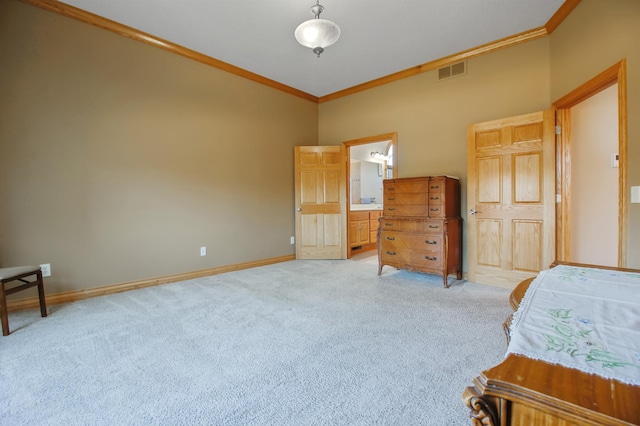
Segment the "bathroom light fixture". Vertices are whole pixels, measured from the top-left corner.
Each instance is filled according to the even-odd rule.
[[[370,156],[375,159],[384,161],[388,161],[389,160],[389,156],[379,152],[380,151],[375,151],[370,153]]]
[[[319,4],[319,0],[317,0],[316,4],[310,9],[315,18],[304,22],[297,27],[294,34],[297,41],[303,46],[311,48],[315,54],[319,57],[326,47],[333,45],[337,41],[340,36],[340,28],[334,22],[320,18],[320,14],[324,11],[324,7]]]

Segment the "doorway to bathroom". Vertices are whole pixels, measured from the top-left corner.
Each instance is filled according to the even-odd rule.
[[[347,163],[346,168],[348,210],[347,215],[347,240],[348,244],[347,257],[351,258],[352,254],[356,254],[364,251],[376,249],[378,224],[378,218],[382,216],[383,206],[383,180],[398,177],[397,156],[398,151],[397,142],[397,132],[379,135],[367,137],[343,142],[346,152]]]

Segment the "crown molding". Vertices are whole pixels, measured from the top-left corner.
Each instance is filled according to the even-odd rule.
[[[410,77],[448,65],[475,57],[501,49],[550,35],[559,25],[573,10],[582,0],[565,0],[561,6],[545,25],[540,27],[511,36],[432,61],[349,88],[318,98],[320,103],[326,102],[406,78]]]
[[[152,35],[83,10],[56,0],[20,0],[23,2],[89,24],[150,45],[228,72],[253,81],[316,103],[318,102],[318,97],[267,78],[187,48],[177,44]]]
[[[541,27],[527,31],[492,42],[461,52],[451,55],[392,74],[349,88],[320,97],[319,102],[321,103],[333,100],[376,87],[388,84],[403,79],[436,69],[450,64],[478,56],[525,42],[530,41],[547,36],[548,34],[545,27]]]
[[[556,12],[548,21],[545,25],[545,27],[549,35],[557,28],[560,24],[575,8],[579,4],[581,0],[565,0],[561,6]]]
[[[324,96],[318,97],[267,78],[171,42],[83,10],[56,0],[20,0],[23,2],[89,24],[185,57],[270,87],[316,103],[323,103],[410,77],[464,60],[550,35],[581,1],[579,0],[566,0],[545,25],[464,51],[429,62]]]

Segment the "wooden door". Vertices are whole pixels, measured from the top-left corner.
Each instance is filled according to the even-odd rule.
[[[468,129],[468,186],[467,190],[468,224],[468,277],[470,281],[512,288],[521,281],[548,267],[555,259],[555,158],[554,111],[546,111],[470,125]]]
[[[346,189],[345,152],[343,146],[310,146],[306,147],[295,147],[295,197],[296,219],[296,258],[301,259],[346,259],[347,254],[346,233]]]

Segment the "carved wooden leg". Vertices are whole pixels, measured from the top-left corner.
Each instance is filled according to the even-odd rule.
[[[513,317],[512,313],[503,323],[502,327],[506,337],[506,341],[507,345],[507,347],[510,342],[511,324],[511,322]]]
[[[463,394],[463,400],[468,408],[470,408],[470,417],[474,426],[499,426],[497,411],[493,400],[487,399],[479,393],[476,387],[471,386],[466,388]]]

